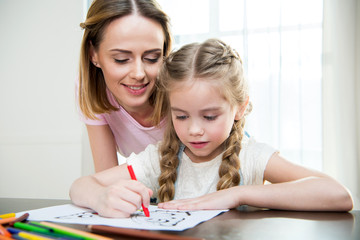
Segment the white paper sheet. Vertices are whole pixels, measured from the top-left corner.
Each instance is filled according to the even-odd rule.
[[[134,229],[180,231],[193,227],[200,223],[208,220],[227,210],[188,211],[170,210],[161,209],[156,206],[149,206],[150,218],[146,217],[142,211],[138,211],[129,218],[107,218],[99,216],[93,211],[85,208],[81,208],[71,204],[64,204],[66,205],[61,205],[33,210],[16,213],[16,217],[28,212],[30,215],[28,220],[33,221],[46,221],[73,224],[96,225],[105,225],[117,227],[130,228]]]

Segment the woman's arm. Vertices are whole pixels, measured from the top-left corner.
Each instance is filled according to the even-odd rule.
[[[248,205],[257,207],[288,210],[311,211],[348,211],[352,209],[353,205],[352,198],[346,188],[333,179],[326,175],[289,162],[277,154],[274,154],[269,160],[263,178],[273,184],[239,186],[205,195],[201,197],[192,199],[173,201],[158,205],[164,208],[189,209],[215,209],[234,208],[240,205]]]
[[[126,163],[121,165],[92,175],[79,178],[72,185],[70,191],[70,197],[73,203],[78,206],[90,208],[96,211],[99,215],[109,217],[127,217],[141,207],[142,202],[146,208],[150,203],[150,197],[153,192],[140,182],[134,180],[130,180],[130,176],[128,172]]]
[[[110,168],[118,165],[117,152],[116,148],[116,144],[113,133],[108,125],[86,125],[90,143],[94,164],[95,172],[99,172]]]

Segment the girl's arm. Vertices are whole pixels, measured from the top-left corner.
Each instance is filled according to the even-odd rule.
[[[130,180],[130,176],[128,172],[126,163],[92,175],[79,178],[72,185],[70,191],[70,196],[73,203],[78,206],[90,208],[96,211],[99,215],[109,217],[127,217],[141,207],[142,202],[146,208],[150,205],[150,196],[152,195],[152,191],[144,186],[141,182]]]
[[[160,204],[159,206],[165,208],[190,209],[217,209],[234,208],[240,205],[247,205],[264,208],[289,210],[308,211],[348,211],[352,209],[353,205],[351,196],[347,190],[339,183],[325,174],[297,165],[286,160],[276,153],[270,158],[264,173],[264,179],[273,184],[239,186],[205,195],[201,197],[187,200],[181,200]]]
[[[264,173],[264,179],[272,183],[266,189],[269,193],[265,195],[272,195],[267,201],[268,208],[286,209],[293,210],[318,211],[350,211],[353,207],[353,203],[352,198],[348,190],[342,185],[334,179],[323,173],[303,167],[288,161],[276,153],[270,159]],[[249,201],[255,201],[250,198]]]
[[[95,172],[99,172],[110,168],[118,165],[117,152],[116,148],[116,144],[114,136],[109,126],[110,125],[86,125],[90,143],[94,164]]]

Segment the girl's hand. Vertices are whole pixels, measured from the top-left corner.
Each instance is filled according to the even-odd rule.
[[[206,210],[225,209],[229,209],[234,208],[240,205],[239,201],[238,203],[239,198],[234,195],[239,193],[239,187],[233,187],[228,189],[218,191],[195,198],[189,199],[175,200],[167,202],[159,203],[157,207],[165,209],[189,210]]]
[[[152,194],[152,190],[147,188],[140,182],[132,180],[120,180],[115,183],[108,186],[99,188],[96,194],[97,198],[95,199],[93,209],[100,215],[106,217],[120,218],[124,218],[128,217],[137,210],[141,208],[141,204],[142,202],[146,208],[150,205],[150,197]]]

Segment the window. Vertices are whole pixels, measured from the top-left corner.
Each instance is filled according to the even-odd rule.
[[[250,84],[250,99],[253,104],[253,111],[247,119],[247,131],[259,141],[265,142],[279,149],[281,154],[290,160],[318,170],[322,170],[322,125],[321,112],[322,44],[322,14],[323,2],[318,0],[198,0],[157,0],[171,19],[176,48],[191,42],[200,42],[213,37],[219,38],[232,45],[240,54],[243,60],[245,72]]]

